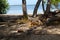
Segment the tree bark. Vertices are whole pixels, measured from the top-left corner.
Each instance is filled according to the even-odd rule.
[[[26,4],[26,0],[22,0],[22,5],[23,13],[24,19],[28,19],[27,11]]]
[[[44,14],[47,18],[49,11],[50,13],[51,1],[52,0],[48,0],[47,3],[47,4],[46,10]]]
[[[36,17],[37,15],[37,11],[41,2],[41,0],[38,0],[35,6],[33,13],[33,17]]]
[[[44,4],[44,0],[42,0],[42,7],[44,13],[45,11]]]

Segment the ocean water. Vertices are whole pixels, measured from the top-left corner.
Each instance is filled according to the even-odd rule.
[[[23,14],[22,7],[21,5],[10,5],[9,7],[9,11],[8,9],[7,14]],[[34,9],[35,5],[27,5],[27,12],[28,14],[32,14]],[[38,13],[43,13],[42,7],[40,6],[39,5]]]
[[[14,14],[12,15],[17,14],[15,15],[23,14],[22,10],[22,6],[20,5],[10,5],[9,7],[9,11],[8,9],[7,14]],[[33,14],[33,12],[35,5],[27,5],[27,13],[29,14]],[[43,13],[42,6],[40,5],[38,9],[38,13]],[[46,9],[46,6],[45,7]]]

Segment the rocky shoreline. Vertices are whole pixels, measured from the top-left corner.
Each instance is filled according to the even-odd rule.
[[[14,28],[15,27],[15,25],[9,27],[5,27],[3,26],[2,29],[0,29],[0,40],[60,40],[60,28],[52,28],[52,27],[54,27],[53,25],[51,28],[50,27],[44,28],[42,26],[39,26],[40,27],[32,28],[32,29],[27,27],[20,27],[20,28],[18,27],[17,28]],[[58,27],[56,26],[56,27]],[[60,26],[59,26],[60,27]],[[0,28],[1,28],[1,27]]]
[[[60,38],[60,25],[53,25],[46,27],[44,26],[46,25],[42,25],[42,24],[39,20],[37,16],[37,18],[33,18],[29,17],[30,20],[27,22],[23,23],[20,21],[23,21],[19,19],[23,17],[21,16],[22,17],[18,16],[10,16],[6,17],[8,16],[3,16],[3,19],[7,21],[3,22],[0,22],[0,40],[59,40]],[[12,18],[13,21],[11,21]],[[2,17],[1,15],[0,17]],[[18,19],[18,20],[17,21],[17,19]],[[36,19],[38,20],[35,20]],[[10,21],[9,22],[9,20],[10,20]],[[31,21],[31,22],[30,23],[30,21]],[[31,23],[32,23],[32,24],[31,25]],[[38,23],[38,24],[37,25],[37,23]]]

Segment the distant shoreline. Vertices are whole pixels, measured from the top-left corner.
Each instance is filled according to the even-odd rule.
[[[31,5],[35,6],[37,4],[26,4],[26,6],[33,6]],[[22,6],[22,4],[18,4],[20,5],[11,5],[12,6]],[[41,5],[42,5],[42,4],[41,3]],[[45,5],[46,5],[46,4],[45,3]],[[10,5],[9,5],[9,6],[10,6]]]
[[[23,13],[17,13],[19,14],[15,13],[11,14],[13,13],[8,13],[3,15],[23,15]],[[33,15],[33,13],[26,13],[29,15]],[[36,14],[43,14],[43,12],[39,13]]]
[[[0,14],[0,16],[23,16],[23,14],[17,15],[19,14]],[[28,14],[28,16],[32,16],[34,14]],[[38,14],[36,15],[40,15],[42,14]]]

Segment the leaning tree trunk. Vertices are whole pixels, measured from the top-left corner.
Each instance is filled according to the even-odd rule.
[[[33,13],[33,17],[36,17],[37,15],[37,11],[41,2],[41,0],[38,0],[35,6]]]
[[[24,19],[28,19],[27,12],[26,4],[26,0],[22,0],[22,5],[23,13]]]
[[[47,3],[47,4],[46,10],[44,14],[47,18],[49,11],[50,13],[51,1],[52,0],[48,0]]]
[[[44,4],[44,0],[42,0],[42,7],[44,13],[45,11]]]

